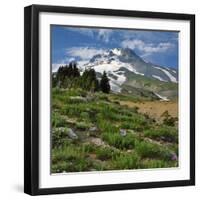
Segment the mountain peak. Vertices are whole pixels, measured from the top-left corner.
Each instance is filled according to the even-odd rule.
[[[115,48],[111,50],[113,54],[118,55],[116,56],[120,56],[122,52],[120,48]]]
[[[154,65],[154,64],[146,62],[138,55],[137,55],[135,51],[129,48],[114,48],[107,50],[100,54],[97,54],[92,57],[89,62],[84,65],[84,68],[93,68],[98,74],[102,74],[105,70],[106,71],[110,80],[111,85],[111,89],[114,91],[120,92],[123,84],[126,84],[130,79],[134,79],[139,76],[143,76],[142,80],[143,79],[147,78],[147,79],[160,81],[163,82],[172,82],[177,83],[178,79],[178,75],[177,71],[171,69],[166,67]]]
[[[117,56],[120,56],[126,54],[130,55],[134,56],[132,55],[139,57],[135,52],[135,51],[129,48],[115,48],[108,50],[107,53],[112,53]]]

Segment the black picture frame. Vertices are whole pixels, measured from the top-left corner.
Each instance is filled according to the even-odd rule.
[[[158,12],[151,12],[118,10],[102,9],[93,8],[73,7],[50,6],[42,5],[32,5],[24,8],[24,14],[24,87],[24,192],[31,195],[38,195],[55,194],[66,193],[91,192],[117,190],[135,189],[180,186],[195,185],[195,15],[187,14],[164,13]],[[190,179],[188,180],[167,181],[157,182],[134,183],[120,184],[98,185],[88,186],[47,188],[39,189],[39,12],[60,13],[74,13],[79,14],[102,15],[115,17],[116,16],[134,17],[159,19],[182,20],[188,20],[190,23]]]

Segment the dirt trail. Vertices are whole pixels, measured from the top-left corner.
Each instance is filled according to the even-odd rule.
[[[154,118],[158,121],[162,120],[161,119],[161,115],[166,111],[173,117],[178,117],[178,103],[174,101],[150,101],[140,102],[124,101],[120,101],[120,105],[126,105],[129,107],[133,107],[137,106],[139,108],[139,112],[148,114],[149,116]]]

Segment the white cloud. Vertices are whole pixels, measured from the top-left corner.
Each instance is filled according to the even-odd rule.
[[[58,61],[58,63],[52,63],[52,72],[56,72],[60,66],[63,66],[75,60],[75,58],[71,57],[70,58],[66,58],[62,60]]]
[[[56,72],[57,71],[59,67],[65,65],[62,63],[57,64],[59,63],[53,63],[52,66],[52,72]]]
[[[97,31],[98,39],[100,39],[104,41],[104,42],[108,43],[111,35],[113,31],[108,29],[100,29]]]
[[[109,29],[100,29],[84,28],[72,27],[68,27],[65,29],[72,31],[80,33],[80,34],[88,36],[94,38],[96,37],[98,40],[101,40],[106,43],[109,42],[110,37],[113,31]]]
[[[83,68],[85,63],[87,63],[94,55],[99,54],[101,54],[106,51],[103,49],[99,49],[92,47],[74,47],[66,49],[66,54],[67,54],[65,59],[61,60],[56,63],[52,63],[52,72],[56,72],[60,66],[63,66],[74,60],[78,60],[75,58],[79,58],[78,61],[78,67]]]
[[[165,42],[156,44],[150,43],[145,43],[144,41],[136,39],[131,40],[127,39],[123,41],[122,40],[121,46],[125,48],[127,47],[133,49],[137,49],[142,52],[149,55],[150,54],[159,52],[160,53],[165,52],[170,49],[174,47],[174,44],[168,42],[164,43]]]
[[[87,60],[91,59],[94,55],[103,53],[106,50],[101,49],[97,49],[92,47],[71,47],[73,48],[68,48],[66,51],[67,55],[74,57],[77,57],[83,60]]]

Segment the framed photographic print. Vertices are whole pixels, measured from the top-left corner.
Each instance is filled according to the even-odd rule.
[[[118,190],[162,187],[195,185],[195,15],[183,14],[88,8],[33,5],[25,8],[25,114],[24,125],[24,192],[33,195]]]

